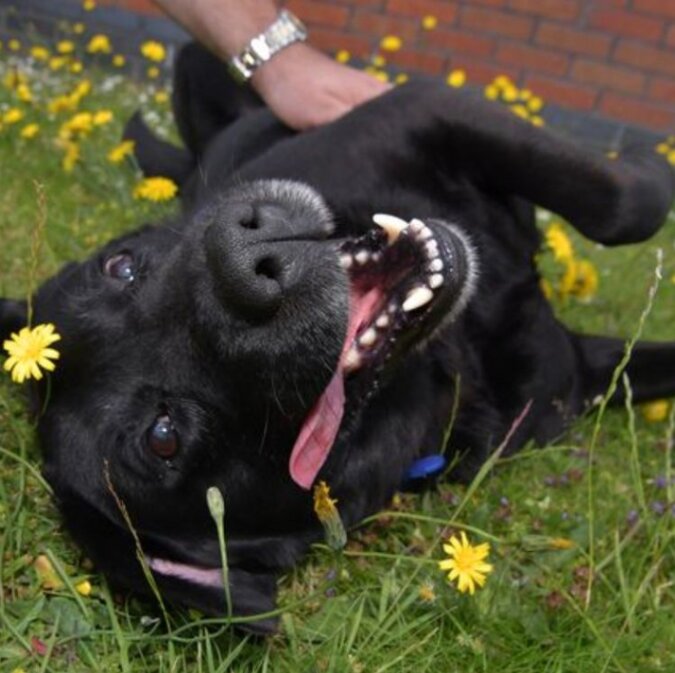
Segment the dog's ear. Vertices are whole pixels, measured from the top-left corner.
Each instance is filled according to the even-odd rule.
[[[537,128],[496,104],[467,96],[447,88],[423,82],[412,84],[419,111],[412,114],[424,114],[433,109],[434,121],[432,125],[420,123],[420,128],[430,131],[417,134],[416,140],[421,146],[423,155],[450,174],[469,174],[476,185],[486,185],[490,193],[519,196],[564,216],[583,234],[592,240],[609,245],[637,242],[652,236],[665,220],[675,195],[675,173],[668,163],[649,146],[628,148],[612,158],[543,128]]]
[[[23,301],[4,299],[0,299],[0,340],[7,338],[11,333],[16,331],[27,324],[27,303]]]

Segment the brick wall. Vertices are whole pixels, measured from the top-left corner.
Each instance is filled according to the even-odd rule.
[[[507,74],[519,85],[533,90],[548,103],[664,133],[675,133],[675,0],[285,0],[285,4],[299,15],[310,27],[310,42],[329,52],[347,49],[356,61],[366,62],[377,52],[381,37],[394,34],[403,40],[400,51],[383,53],[388,67],[407,72],[424,72],[443,76],[452,69],[465,69],[469,84],[484,85],[500,74]],[[128,9],[146,15],[160,14],[150,0],[100,0],[97,5]],[[424,16],[436,16],[437,26],[429,31],[421,25]]]

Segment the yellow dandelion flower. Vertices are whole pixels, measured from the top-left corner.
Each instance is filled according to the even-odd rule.
[[[574,253],[572,243],[570,239],[563,229],[562,225],[558,222],[553,222],[547,229],[545,233],[545,241],[546,245],[553,253],[555,260],[562,262],[572,259]]]
[[[23,84],[26,84],[28,81],[26,77],[23,73],[16,69],[12,67],[6,74],[3,79],[3,85],[8,89],[13,91]]]
[[[99,126],[107,124],[111,122],[113,118],[113,113],[109,110],[99,110],[94,113],[92,117],[92,121],[95,126]]]
[[[24,380],[32,378],[39,380],[43,377],[42,370],[52,371],[56,368],[53,361],[59,359],[59,352],[50,346],[61,339],[52,323],[38,325],[32,328],[24,327],[17,333],[12,333],[10,339],[4,340],[3,347],[9,356],[4,365],[4,370],[11,372],[12,381],[22,384]]]
[[[427,15],[422,18],[421,26],[426,30],[432,30],[436,28],[438,24],[438,20],[435,16],[431,15]]]
[[[530,121],[533,125],[537,127],[541,127],[545,126],[545,120],[540,116],[535,116],[537,115],[530,117]]]
[[[74,61],[70,66],[70,72],[77,74],[81,73],[83,69],[83,64],[79,61]]]
[[[570,257],[564,261],[565,265],[565,270],[558,284],[558,291],[559,297],[564,301],[573,291],[577,282],[577,265],[574,259]]]
[[[529,119],[529,114],[530,114],[528,110],[525,106],[520,104],[510,106],[510,111],[517,116],[523,119]]]
[[[40,128],[37,123],[32,123],[23,127],[20,132],[20,137],[26,139],[32,139],[38,135]]]
[[[159,77],[160,71],[156,66],[152,66],[147,69],[146,73],[148,78],[153,79],[155,79]]]
[[[448,571],[448,582],[457,581],[457,587],[460,592],[468,592],[473,596],[477,584],[480,588],[485,585],[486,575],[493,571],[493,566],[485,561],[489,553],[490,547],[488,542],[473,546],[469,543],[466,533],[462,531],[460,540],[455,536],[450,537],[447,544],[443,544],[443,549],[449,558],[438,562],[439,568],[444,571]]]
[[[75,44],[70,40],[62,40],[56,43],[56,52],[62,55],[67,55],[73,53],[75,49]]]
[[[666,400],[656,400],[641,405],[641,412],[646,421],[651,422],[661,422],[667,419],[670,407],[670,403]]]
[[[81,112],[76,114],[68,120],[62,124],[59,130],[58,137],[63,140],[70,140],[76,138],[86,137],[92,131],[94,122],[93,115],[89,112]]]
[[[655,148],[658,153],[666,155],[670,150],[670,146],[667,142],[663,142],[658,144],[657,144],[656,148]]]
[[[388,35],[383,38],[380,43],[380,48],[385,51],[393,52],[398,51],[402,48],[403,42],[401,38],[397,36],[393,35]]]
[[[112,59],[112,65],[115,67],[120,68],[124,66],[126,62],[126,58],[123,55],[119,54],[115,54]]]
[[[519,93],[517,88],[512,84],[508,84],[502,88],[502,97],[504,101],[508,103],[512,103],[517,101],[519,97]]]
[[[341,63],[346,63],[350,61],[351,55],[349,51],[343,49],[338,51],[335,55],[335,60]]]
[[[92,587],[90,582],[87,579],[75,585],[75,590],[81,595],[86,597],[90,595],[92,591]]]
[[[149,177],[142,180],[134,186],[133,194],[134,198],[158,202],[170,200],[176,196],[178,189],[177,185],[170,178],[160,177]]]
[[[485,87],[484,92],[485,97],[490,100],[497,100],[499,96],[499,89],[496,85],[492,84]]]
[[[493,80],[493,85],[501,89],[514,86],[512,80],[506,75],[500,75]]]
[[[590,260],[582,259],[574,262],[575,266],[575,280],[570,292],[574,296],[581,300],[589,300],[596,294],[598,286],[598,275],[597,270]]]
[[[121,163],[126,157],[132,155],[135,143],[131,140],[125,140],[110,150],[107,155],[107,159],[110,163],[117,164]]]
[[[167,91],[163,90],[158,90],[154,95],[154,99],[156,103],[161,104],[166,104],[169,100],[169,95]]]
[[[313,498],[313,506],[316,515],[323,527],[327,544],[334,550],[340,550],[346,543],[346,532],[337,508],[337,500],[330,497],[330,489],[325,481],[321,481],[314,487]]]
[[[16,96],[20,101],[25,103],[29,103],[33,101],[33,97],[32,92],[28,84],[22,83],[17,86],[16,91]]]
[[[448,85],[455,88],[459,88],[463,86],[466,82],[466,74],[464,70],[458,69],[450,72],[448,76],[446,81]]]
[[[43,46],[36,45],[31,48],[30,53],[31,57],[37,61],[45,62],[49,59],[50,53],[48,49]]]
[[[81,157],[81,153],[79,144],[75,142],[69,141],[65,143],[65,153],[62,159],[62,167],[65,172],[71,172],[79,161]]]
[[[63,56],[56,56],[49,59],[48,66],[51,70],[56,71],[60,70],[62,68],[66,65],[67,61]]]
[[[527,106],[530,112],[540,112],[543,106],[543,102],[542,99],[536,96],[532,96],[527,102]]]
[[[549,545],[551,549],[556,550],[567,550],[572,549],[576,547],[576,543],[568,538],[556,537],[550,539]]]
[[[369,72],[371,75],[380,81],[386,83],[389,81],[389,76],[387,72],[382,70],[375,69]]]
[[[158,63],[162,62],[166,56],[166,50],[163,44],[159,42],[150,40],[143,43],[140,48],[141,54],[148,60]]]
[[[386,59],[381,54],[377,54],[372,57],[371,62],[372,66],[376,68],[380,68],[384,67],[386,63]]]
[[[667,159],[670,164],[675,166],[675,149],[672,149],[667,155]]]
[[[95,9],[96,8],[96,4],[95,0],[83,0],[82,5],[83,10],[86,11],[91,11]]]
[[[21,48],[21,43],[19,40],[15,39],[11,39],[7,42],[7,46],[10,51],[19,51]]]
[[[395,79],[395,83],[400,85],[406,83],[409,79],[409,75],[406,73],[400,73],[396,75]]]
[[[17,108],[9,108],[2,116],[2,122],[9,125],[14,124],[20,121],[24,117],[24,113],[21,109]]]
[[[541,291],[546,299],[550,301],[553,297],[554,293],[553,288],[549,280],[545,279],[546,278],[541,278],[539,283]]]
[[[103,34],[97,34],[92,36],[87,45],[86,50],[88,53],[95,54],[99,53],[106,54],[111,53],[112,47],[109,37]]]
[[[81,22],[76,22],[72,27],[73,32],[77,35],[81,35],[85,32],[86,28],[85,24]]]

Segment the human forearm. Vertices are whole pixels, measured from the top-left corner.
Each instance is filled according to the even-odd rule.
[[[262,32],[274,21],[278,14],[278,9],[275,0],[154,0],[165,12],[171,16],[196,38],[224,60],[240,52],[250,41],[255,36]]]

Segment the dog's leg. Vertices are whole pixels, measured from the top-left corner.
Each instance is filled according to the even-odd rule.
[[[200,157],[214,136],[221,130],[247,113],[262,107],[263,103],[250,87],[237,85],[231,77],[225,64],[202,46],[196,43],[190,43],[181,49],[176,59],[174,73],[173,112],[180,134],[187,147],[195,157]]]
[[[675,193],[675,174],[666,161],[649,147],[627,149],[614,159],[571,142],[545,129],[538,129],[499,106],[458,93],[449,88],[422,81],[403,86],[368,106],[368,112],[386,120],[392,137],[408,138],[413,155],[424,157],[425,162],[450,175],[467,176],[477,184],[484,184],[493,194],[515,194],[564,216],[583,234],[592,240],[609,245],[615,245],[643,240],[655,233],[665,220]],[[393,119],[386,107],[397,109],[397,118]]]
[[[675,342],[658,343],[652,342],[638,342],[633,350],[632,355],[626,370],[629,378],[635,402],[647,401],[665,397],[675,396]],[[623,357],[625,350],[625,340],[607,337],[572,334],[574,340],[578,347],[583,368],[582,372],[585,398],[590,402],[597,396],[605,393],[610,383],[614,371]],[[624,388],[620,385],[612,401],[618,403],[624,400]]]

